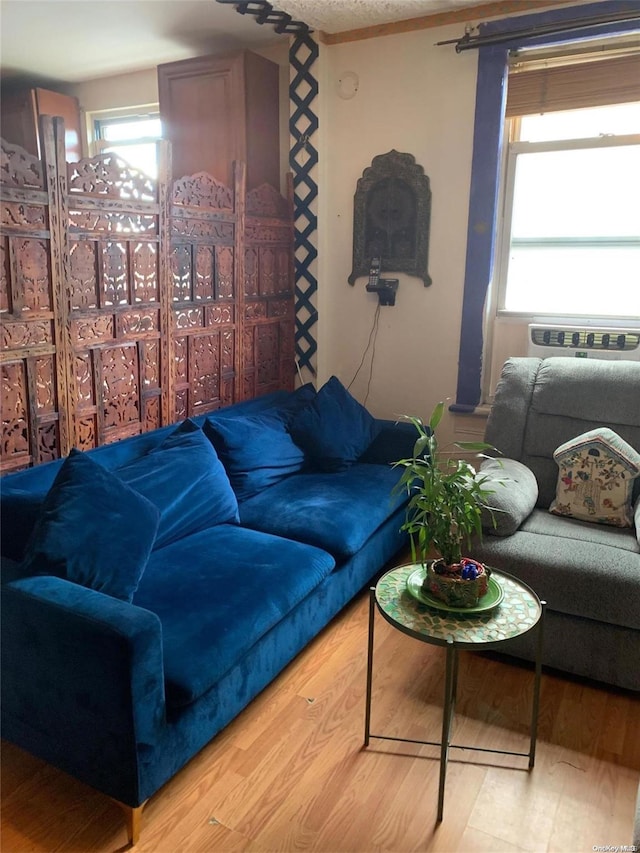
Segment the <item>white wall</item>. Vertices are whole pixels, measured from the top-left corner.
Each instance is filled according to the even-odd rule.
[[[432,285],[426,289],[420,280],[402,273],[395,307],[381,307],[372,380],[367,406],[377,416],[393,418],[405,413],[427,417],[436,401],[455,397],[465,263],[466,237],[474,121],[477,54],[472,50],[457,55],[453,46],[435,47],[434,42],[459,36],[462,28],[458,25],[326,47],[321,52],[322,134],[319,228],[319,381],[335,373],[346,385],[351,381],[367,345],[378,297],[365,291],[365,278],[358,279],[353,288],[346,282],[352,265],[353,199],[357,181],[374,157],[394,149],[412,154],[430,179],[432,198],[429,263]],[[359,75],[359,92],[349,100],[339,98],[336,82],[346,70]],[[358,400],[365,400],[369,373],[369,357],[351,389]],[[453,417],[442,426],[453,436]]]
[[[367,406],[377,416],[393,418],[405,413],[427,417],[437,400],[455,397],[465,259],[474,116],[477,56],[473,50],[457,55],[453,46],[436,47],[434,42],[460,36],[460,25],[322,47],[318,64],[320,80],[319,257],[317,266],[319,323],[317,328],[319,384],[334,373],[346,384],[350,383],[366,348],[378,298],[365,292],[365,279],[359,279],[353,288],[346,282],[352,266],[353,200],[357,180],[375,156],[393,149],[412,154],[430,179],[432,194],[429,271],[434,283],[426,289],[420,280],[401,273],[396,307],[381,307],[373,371]],[[73,91],[88,112],[157,102],[156,69],[78,84]],[[337,81],[345,71],[355,72],[359,79],[358,93],[346,101],[338,96]],[[448,417],[443,427],[452,439],[455,429],[481,434],[483,421]],[[351,389],[357,399],[366,400],[371,351]],[[286,66],[286,45],[280,45],[268,57]],[[286,110],[282,115],[283,140],[287,141]],[[286,150],[281,161],[286,168]]]
[[[68,87],[68,92],[78,98],[81,108],[87,112],[121,109],[125,107],[144,106],[158,103],[158,93],[157,72],[155,67],[137,72],[95,79]]]

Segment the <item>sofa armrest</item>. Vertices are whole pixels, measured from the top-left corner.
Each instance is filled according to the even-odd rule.
[[[415,427],[410,423],[379,419],[376,422],[378,429],[378,433],[376,437],[364,453],[357,461],[361,463],[384,464],[392,464],[400,459],[412,457],[415,443],[418,437]]]
[[[534,508],[538,497],[538,486],[535,476],[524,464],[512,459],[486,459],[481,466],[477,478],[482,481],[483,488],[492,490],[492,494],[487,497],[487,505],[482,511],[482,528],[485,533],[500,536],[509,536],[516,532],[520,525],[530,514]]]
[[[2,609],[3,735],[38,756],[113,797],[131,805],[138,805],[139,753],[157,741],[165,720],[165,708],[161,624],[156,614],[57,577],[31,576],[2,585]]]

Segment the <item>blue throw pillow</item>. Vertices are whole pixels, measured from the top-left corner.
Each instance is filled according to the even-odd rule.
[[[295,443],[304,450],[311,462],[320,470],[330,472],[345,470],[361,456],[379,432],[378,423],[368,411],[350,394],[337,377],[332,376],[318,392],[314,399],[294,417],[288,428]]]
[[[160,511],[160,522],[155,545],[156,549],[196,532],[221,523],[239,523],[237,500],[223,466],[210,442],[199,427],[190,420],[186,420],[160,444],[145,455],[117,469],[118,477],[153,503]]]
[[[288,425],[298,412],[315,399],[317,393],[312,383],[307,383],[299,387],[284,401],[278,404],[269,414],[273,414]]]
[[[123,483],[119,478],[79,451],[73,449],[60,469],[51,488],[47,494],[27,547],[23,568],[26,573],[52,574],[131,603],[153,546],[158,527],[159,513],[152,503]]]
[[[295,444],[286,429],[285,422],[277,415],[255,415],[243,417],[218,419],[210,418],[204,423],[203,430],[212,443],[226,470],[237,498],[241,501],[253,496],[298,471],[304,466],[305,458],[303,451]]]
[[[2,533],[2,554],[16,561],[22,561],[26,546],[40,514],[44,500],[47,492],[33,492],[22,489],[8,487],[3,484],[0,497],[0,529]]]

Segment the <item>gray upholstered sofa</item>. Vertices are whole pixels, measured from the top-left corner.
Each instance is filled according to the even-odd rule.
[[[470,555],[522,579],[547,601],[545,629],[544,663],[552,667],[628,689],[640,690],[640,476],[633,479],[632,509],[635,526],[622,528],[552,515],[548,509],[555,497],[559,470],[552,454],[560,445],[597,427],[608,427],[640,453],[640,362],[574,358],[512,358],[505,363],[486,430],[486,440],[500,451],[503,458],[523,465],[485,463],[487,470],[504,484],[496,484],[492,501],[507,511],[496,513],[497,530],[488,526],[482,542],[476,544]],[[526,636],[511,643],[510,653],[533,660],[533,641]]]

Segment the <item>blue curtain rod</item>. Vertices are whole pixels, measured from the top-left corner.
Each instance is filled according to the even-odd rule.
[[[515,30],[483,36],[472,36],[469,32],[460,38],[437,42],[437,46],[452,44],[456,45],[456,52],[473,49],[495,44],[502,44],[524,38],[554,34],[597,26],[621,22],[640,21],[640,8],[636,11],[632,11],[616,13],[587,18],[578,19],[568,22],[534,26],[519,30]]]

